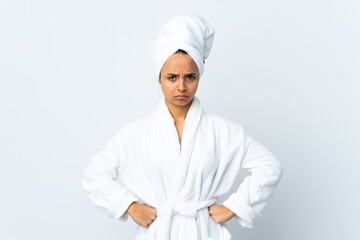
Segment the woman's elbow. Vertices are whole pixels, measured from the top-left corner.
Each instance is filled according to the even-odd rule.
[[[272,164],[269,164],[266,168],[267,175],[271,183],[277,184],[280,180],[283,174],[283,166],[279,160],[275,157],[273,157]]]
[[[280,180],[283,174],[283,166],[281,162],[276,158],[275,164],[272,166],[273,170],[273,174],[277,180],[277,181],[281,181]]]

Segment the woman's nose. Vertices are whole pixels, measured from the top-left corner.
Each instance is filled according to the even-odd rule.
[[[184,78],[180,78],[179,81],[178,89],[181,91],[187,90],[186,89]]]

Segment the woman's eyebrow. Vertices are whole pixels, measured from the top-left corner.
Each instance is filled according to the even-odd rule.
[[[168,73],[165,75],[178,76],[180,75],[178,74],[172,73]],[[184,75],[189,75],[187,76],[192,75],[196,75],[196,73],[189,73]]]
[[[166,75],[173,75],[177,76],[180,74],[172,73],[166,73]],[[196,73],[186,73],[188,74],[184,74],[187,75],[196,75]]]

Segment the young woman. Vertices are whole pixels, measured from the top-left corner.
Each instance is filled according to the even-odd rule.
[[[119,131],[106,145],[102,151],[93,155],[83,175],[83,188],[93,204],[115,218],[126,221],[129,214],[138,225],[136,239],[156,240],[175,239],[193,240],[198,239],[232,239],[226,226],[225,222],[234,217],[241,226],[250,228],[273,193],[282,175],[282,166],[272,153],[244,131],[241,125],[218,115],[209,113],[203,110],[199,99],[195,96],[204,67],[205,60],[209,55],[214,37],[214,30],[204,18],[193,14],[186,14],[173,17],[163,25],[154,48],[154,69],[162,89],[163,95],[152,114],[125,125]],[[221,205],[218,198],[230,190],[241,168],[251,172],[240,185]]]

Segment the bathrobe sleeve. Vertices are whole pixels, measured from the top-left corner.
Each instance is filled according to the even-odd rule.
[[[282,166],[276,157],[266,148],[248,134],[244,133],[244,137],[242,138],[245,153],[241,162],[241,168],[245,169],[251,173],[250,175],[245,178],[236,191],[227,199],[223,203],[223,205],[232,211],[237,222],[244,228],[253,228],[254,221],[260,216],[260,212],[264,207],[273,193],[282,175]]]
[[[103,150],[93,155],[90,162],[83,173],[82,185],[85,192],[92,203],[96,207],[101,210],[107,212],[110,216],[120,220],[125,221],[129,218],[126,212],[131,203],[139,200],[137,196],[136,196],[118,181],[117,180],[117,169],[119,166],[120,162],[118,158],[118,149],[120,145],[119,134],[118,134],[108,142]]]

